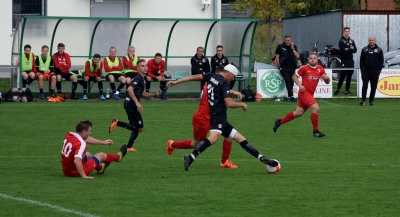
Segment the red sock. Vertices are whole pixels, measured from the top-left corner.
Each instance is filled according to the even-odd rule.
[[[191,146],[192,140],[184,140],[182,141],[174,141],[171,146],[176,149],[190,149],[193,147]]]
[[[285,117],[281,119],[280,124],[283,124],[288,122],[294,119],[295,117],[294,118],[294,114],[293,112],[289,112]]]
[[[232,142],[228,141],[224,139],[223,144],[223,149],[221,161],[222,164],[226,162],[229,158],[232,147]]]
[[[98,164],[96,168],[95,169],[96,171],[100,171],[102,168],[102,164]]]
[[[107,157],[105,161],[102,162],[107,163],[109,163],[107,164],[120,160],[120,155],[116,154],[107,154]]]
[[[313,130],[316,131],[318,130],[318,114],[314,113],[311,113],[311,121],[313,126]]]

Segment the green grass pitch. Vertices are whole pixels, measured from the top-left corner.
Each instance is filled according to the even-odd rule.
[[[78,120],[88,119],[93,122],[92,136],[101,139],[113,139],[114,146],[89,146],[90,153],[105,152],[117,152],[120,146],[128,141],[130,131],[120,128],[108,135],[108,127],[113,118],[127,121],[122,101],[68,101],[61,103],[52,103],[37,101],[30,103],[7,103],[0,105],[0,216],[230,216],[400,216],[399,201],[400,196],[399,99],[377,99],[374,106],[359,107],[359,99],[319,99],[320,111],[320,130],[328,135],[323,138],[313,138],[309,111],[301,117],[281,126],[276,134],[272,130],[274,118],[280,118],[295,108],[296,104],[266,100],[261,103],[248,103],[249,107],[247,112],[237,109],[228,109],[229,122],[240,132],[263,154],[280,161],[282,168],[279,174],[273,175],[266,173],[263,164],[240,148],[240,144],[234,143],[230,159],[240,168],[236,170],[222,169],[219,166],[222,149],[222,139],[199,156],[186,173],[183,166],[183,155],[189,154],[192,150],[176,150],[171,157],[165,151],[167,139],[192,139],[191,118],[198,105],[198,100],[166,101],[152,100],[143,102],[145,131],[139,135],[134,147],[139,151],[127,154],[121,163],[112,163],[103,175],[92,174],[95,178],[90,180],[64,177],[61,169],[60,154],[65,133],[73,130]]]

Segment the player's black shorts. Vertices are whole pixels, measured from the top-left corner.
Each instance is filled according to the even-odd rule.
[[[58,73],[55,75],[60,75],[61,77],[67,81],[70,81],[70,77],[73,75],[69,73],[60,72],[62,73]]]
[[[95,77],[89,77],[89,80],[87,81],[91,81],[96,83],[97,81],[97,76],[93,76]]]
[[[234,128],[234,127],[227,122],[226,118],[222,117],[223,118],[215,117],[216,118],[211,117],[210,121],[211,127],[210,131],[216,131],[220,133],[220,134],[226,138],[228,138],[229,137],[231,133]]]
[[[114,77],[115,81],[118,81],[119,77],[124,76],[122,74],[112,73],[110,75],[109,73],[106,77],[106,80],[109,81],[109,76],[112,75]]]
[[[132,80],[137,74],[138,76],[138,73],[130,72],[123,75],[127,78],[131,78]]]
[[[144,126],[143,120],[141,115],[140,112],[137,111],[137,108],[134,102],[129,101],[125,100],[124,104],[124,108],[128,117],[129,123],[129,124],[134,126],[138,128],[143,128]]]

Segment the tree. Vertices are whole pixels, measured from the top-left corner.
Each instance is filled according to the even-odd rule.
[[[394,0],[394,5],[395,3],[394,9],[396,10],[400,10],[400,0]]]

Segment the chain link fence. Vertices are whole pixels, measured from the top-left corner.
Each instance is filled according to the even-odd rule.
[[[268,63],[269,65],[272,61],[271,60],[275,55],[275,51],[278,45],[282,43],[283,33],[282,22],[276,21],[270,21],[272,22],[262,23],[258,24],[254,38],[253,49],[253,61],[256,62]]]

